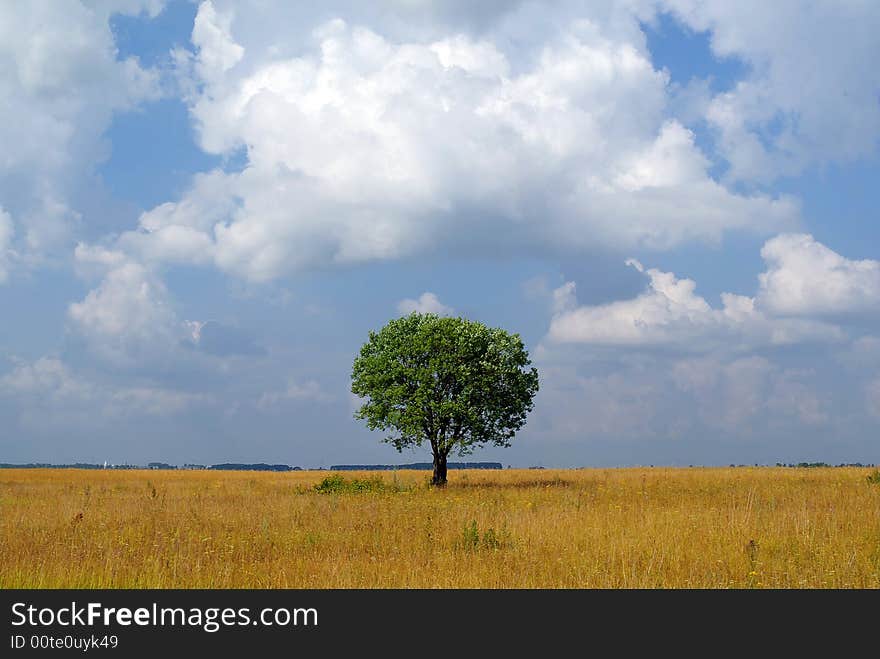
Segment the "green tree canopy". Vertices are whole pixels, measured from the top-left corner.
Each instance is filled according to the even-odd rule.
[[[453,451],[466,456],[478,445],[508,446],[515,434],[524,424],[539,385],[537,369],[531,368],[528,354],[519,335],[462,318],[439,317],[433,314],[412,313],[408,316],[392,320],[378,332],[372,332],[354,362],[352,374],[352,392],[367,400],[354,416],[364,420],[371,430],[392,431],[384,440],[399,450],[428,443],[433,453],[433,485],[445,485],[447,478],[447,455]]]

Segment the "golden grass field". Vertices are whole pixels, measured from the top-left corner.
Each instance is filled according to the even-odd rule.
[[[730,468],[450,471],[448,488],[438,491],[427,486],[428,472],[345,473],[345,478],[378,476],[401,491],[328,494],[313,489],[329,472],[289,472],[0,470],[0,588],[773,588],[880,588],[880,485],[867,482],[871,468]]]

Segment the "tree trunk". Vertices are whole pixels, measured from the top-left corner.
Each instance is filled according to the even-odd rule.
[[[445,486],[447,482],[447,456],[445,453],[435,452],[433,462],[433,475],[431,485],[436,486]]]

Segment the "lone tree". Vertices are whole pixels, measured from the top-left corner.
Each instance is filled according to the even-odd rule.
[[[367,400],[354,416],[365,420],[371,430],[393,431],[383,441],[390,443],[400,452],[405,448],[430,444],[433,455],[432,485],[443,486],[447,481],[447,457],[452,450],[466,456],[478,445],[490,444],[505,447],[524,424],[538,388],[538,373],[530,364],[528,354],[519,335],[462,318],[439,317],[433,314],[412,313],[408,316],[392,320],[378,332],[372,332],[354,362],[351,392]]]

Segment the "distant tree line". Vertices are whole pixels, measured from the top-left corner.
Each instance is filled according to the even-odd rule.
[[[162,462],[151,462],[146,465],[122,464],[75,463],[67,464],[33,463],[20,464],[0,463],[0,469],[27,469],[31,468],[74,469],[83,469],[98,470],[103,469],[126,470],[150,469],[159,470],[216,470],[239,471],[269,471],[278,472],[301,471],[302,467],[283,464],[249,463],[225,463],[208,465],[185,463],[182,467]],[[434,468],[433,463],[420,462],[394,465],[386,464],[366,464],[360,465],[352,464],[332,465],[328,470],[337,471],[379,471],[402,470],[430,470]],[[800,468],[808,468],[853,467],[860,468],[876,466],[859,462],[834,464],[823,462],[810,462],[788,463],[776,462],[775,467]],[[502,469],[503,465],[498,462],[449,462],[447,466],[451,469]],[[729,467],[747,467],[752,465],[738,464],[730,464]],[[534,466],[529,469],[544,469],[540,466]],[[323,466],[313,470],[327,470]]]
[[[807,468],[838,467],[869,467],[874,465],[859,463],[861,462],[851,463],[842,463],[835,465],[823,462],[810,462],[788,463],[781,463],[777,462],[776,467]]]
[[[250,464],[228,463],[223,463],[206,467],[208,470],[223,470],[246,471],[272,471],[277,472],[300,471],[300,467],[294,467],[284,464],[268,464],[262,463]]]
[[[144,469],[144,466],[125,464],[103,465],[105,464],[83,463],[61,464],[39,463],[13,464],[11,463],[0,463],[0,468],[15,469],[40,468],[67,469]]]
[[[409,470],[433,470],[434,466],[433,463],[423,462],[395,465],[371,464],[373,465],[332,465],[329,470],[336,471],[343,471],[398,470],[402,469]],[[447,469],[503,469],[502,464],[497,462],[447,462]]]
[[[92,470],[113,469],[117,470],[124,469],[132,470],[141,469],[164,470],[197,470],[201,469],[208,470],[265,471],[285,472],[290,471],[300,471],[301,467],[282,464],[274,464],[256,463],[252,464],[238,463],[226,463],[214,465],[203,465],[186,463],[182,467],[162,462],[151,462],[146,465],[118,464],[77,463],[67,464],[33,463],[20,464],[0,463],[0,468],[12,468],[16,469],[39,468],[66,469],[88,469]]]

